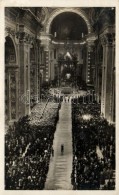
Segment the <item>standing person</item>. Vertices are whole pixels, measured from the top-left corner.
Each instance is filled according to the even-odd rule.
[[[53,146],[51,150],[52,156],[53,158],[54,156],[54,151]]]
[[[64,146],[65,145],[61,144],[61,154],[65,153],[64,152]]]
[[[65,98],[65,103],[66,101],[66,96]]]

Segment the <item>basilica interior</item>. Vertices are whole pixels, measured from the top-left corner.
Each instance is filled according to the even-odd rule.
[[[115,190],[115,90],[115,7],[6,7],[5,10],[5,189],[10,190],[77,190]]]

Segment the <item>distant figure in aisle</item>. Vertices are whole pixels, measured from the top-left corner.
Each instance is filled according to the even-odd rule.
[[[52,157],[54,157],[54,150],[52,146],[51,154],[52,152]]]
[[[64,145],[62,143],[61,148],[61,154],[65,153],[64,152]]]

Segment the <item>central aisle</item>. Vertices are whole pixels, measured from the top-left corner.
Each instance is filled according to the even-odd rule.
[[[71,109],[71,102],[62,102],[62,104],[61,108],[59,112],[59,120],[57,124],[56,130],[54,138],[53,146],[54,152],[54,157],[51,156],[49,168],[49,170],[45,186],[45,190],[71,190],[72,188],[71,181],[72,163],[73,154],[72,153],[72,128]],[[62,155],[61,152],[61,144],[64,144],[64,152]]]

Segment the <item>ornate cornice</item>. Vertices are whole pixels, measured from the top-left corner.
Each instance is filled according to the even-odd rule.
[[[18,69],[20,67],[18,65],[11,63],[7,64],[5,66],[6,69]]]
[[[6,27],[5,30],[7,36],[12,36],[13,37],[20,43],[34,44],[38,46],[39,48],[40,46],[41,41],[38,39],[37,39],[28,33],[26,32],[17,31],[17,32],[13,29],[9,27]]]
[[[94,44],[95,40],[97,39],[97,35],[95,33],[91,33],[86,36],[86,40],[88,44]]]
[[[20,43],[24,42],[22,43],[32,44],[34,41],[36,39],[29,34],[25,32],[17,32],[16,34],[16,38],[20,40],[19,41]]]
[[[9,37],[11,35],[14,36],[15,36],[16,33],[15,30],[9,27],[7,27],[6,26],[5,31]]]

